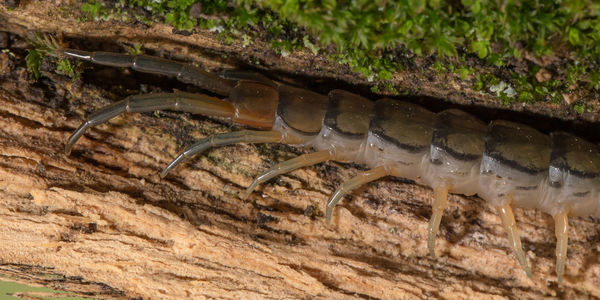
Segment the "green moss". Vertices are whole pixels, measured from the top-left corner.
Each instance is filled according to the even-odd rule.
[[[77,81],[80,77],[80,73],[76,71],[75,70],[68,59],[60,59],[57,64],[57,69],[56,67],[57,72],[68,76],[72,79]],[[79,61],[78,64],[80,63]]]
[[[467,79],[468,76],[474,72],[474,69],[469,67],[462,67],[457,69],[456,70],[457,74],[459,74],[460,78],[464,80]]]
[[[29,39],[29,43],[34,47],[31,49],[27,49],[28,53],[25,58],[27,70],[37,80],[40,75],[40,71],[43,60],[45,56],[57,56],[56,49],[60,47],[60,41],[49,35],[36,35]],[[56,71],[61,74],[66,75],[75,80],[80,79],[80,74],[74,67],[68,59],[59,59],[56,63]],[[76,65],[79,66],[81,63],[77,61]]]
[[[39,78],[40,74],[40,68],[42,61],[43,57],[41,53],[37,50],[35,48],[33,49],[27,49],[28,53],[25,58],[27,70],[36,80]]]
[[[104,4],[100,2],[96,1],[88,1],[90,2],[84,4],[81,6],[81,10],[94,20],[99,20],[103,19],[106,20],[108,19],[108,15],[106,13],[106,9]],[[85,17],[82,21],[86,20]]]
[[[579,114],[583,114],[586,110],[586,106],[583,104],[578,103],[573,106],[574,111],[578,113]]]
[[[557,1],[549,0],[526,1],[466,0],[457,1],[437,0],[375,0],[340,1],[336,0],[309,1],[287,0],[121,0],[114,2],[89,1],[80,8],[89,18],[98,19],[118,18],[125,19],[130,17],[145,24],[157,21],[165,22],[180,30],[193,30],[198,27],[218,32],[225,42],[239,40],[248,47],[254,39],[263,39],[270,43],[277,53],[285,55],[304,48],[316,54],[327,48],[326,54],[329,59],[348,66],[371,80],[388,81],[394,73],[406,68],[406,57],[412,57],[411,62],[431,55],[436,62],[422,71],[436,73],[448,72],[463,80],[469,80],[471,74],[475,77],[474,88],[486,92],[501,81],[514,88],[515,96],[502,98],[506,102],[558,101],[560,94],[574,87],[598,89],[600,45],[600,3],[589,0]],[[563,61],[553,67],[554,79],[538,82],[531,61],[543,61],[547,56],[560,57]],[[528,65],[526,74],[521,69],[493,84],[486,68],[509,67],[524,63]],[[478,68],[473,69],[473,59],[479,60]],[[524,53],[530,58],[525,62]]]
[[[142,54],[142,50],[141,49],[142,45],[138,43],[136,43],[132,46],[128,47],[128,54],[133,55],[138,55]]]
[[[84,298],[75,296],[68,292],[64,291],[54,290],[49,288],[30,285],[23,284],[7,276],[0,276],[0,299],[41,299],[68,300],[75,300],[92,299],[90,298]],[[51,280],[64,278],[60,275],[48,275],[47,277]]]

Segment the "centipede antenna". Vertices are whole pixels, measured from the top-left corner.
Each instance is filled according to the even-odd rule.
[[[242,130],[239,131],[213,135],[203,139],[192,145],[187,148],[180,154],[161,172],[160,176],[164,178],[168,173],[170,171],[186,159],[190,158],[210,148],[217,147],[239,143],[279,143],[284,142],[281,132],[275,131],[264,131]]]
[[[561,283],[563,278],[567,254],[568,238],[568,212],[566,211],[557,214],[553,216],[555,223],[555,233],[557,240],[556,251],[556,255],[557,259],[556,266],[557,280],[559,284]]]
[[[354,177],[347,181],[343,183],[341,187],[336,190],[329,200],[327,205],[326,212],[326,221],[330,223],[333,210],[336,204],[340,201],[343,196],[356,188],[369,182],[374,181],[378,179],[391,174],[391,170],[386,166],[380,166],[360,173]]]
[[[501,218],[503,226],[507,234],[508,239],[510,244],[514,251],[516,256],[519,263],[525,271],[527,276],[532,279],[532,272],[530,267],[528,266],[525,254],[522,248],[521,242],[513,212],[509,202],[503,206],[497,206],[496,209]]]
[[[329,160],[334,159],[335,157],[335,149],[325,150],[302,155],[278,164],[256,177],[249,187],[244,192],[240,193],[240,199],[246,199],[250,194],[258,185],[271,179],[277,176],[294,170],[300,168],[312,165]]]
[[[432,208],[432,215],[428,227],[428,246],[429,252],[432,257],[435,256],[435,241],[437,233],[438,233],[441,220],[444,211],[447,206],[448,186],[442,186],[434,188],[434,198]]]

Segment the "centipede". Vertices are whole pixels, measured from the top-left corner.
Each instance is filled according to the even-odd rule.
[[[163,110],[186,112],[225,119],[248,129],[211,135],[187,147],[166,166],[160,175],[164,177],[185,161],[211,148],[241,143],[278,143],[311,149],[310,153],[276,164],[256,178],[238,197],[245,200],[262,183],[293,170],[328,161],[351,162],[366,166],[366,170],[342,183],[327,201],[325,219],[329,222],[335,207],[346,194],[363,185],[387,176],[393,176],[410,180],[433,189],[432,213],[429,221],[427,247],[430,255],[435,256],[436,239],[444,211],[448,204],[448,194],[476,195],[491,205],[499,215],[509,243],[518,262],[529,278],[533,275],[521,242],[512,208],[536,209],[553,217],[555,225],[556,247],[556,274],[559,284],[563,279],[567,255],[569,217],[600,216],[600,150],[598,146],[569,132],[557,131],[545,134],[530,126],[510,121],[496,120],[486,123],[466,112],[453,108],[434,113],[416,104],[398,99],[382,98],[375,101],[341,89],[332,90],[326,95],[272,80],[260,73],[238,70],[227,70],[217,75],[192,65],[148,55],[79,50],[64,47],[51,36],[44,36],[42,40],[57,55],[112,67],[125,67],[141,72],[173,77],[186,84],[195,85],[212,94],[179,92],[143,94],[131,96],[95,111],[76,129],[66,142],[64,154],[69,155],[73,147],[87,130],[126,112],[136,113]]]

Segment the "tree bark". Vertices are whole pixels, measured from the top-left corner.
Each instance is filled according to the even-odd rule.
[[[365,80],[324,60],[302,52],[279,58],[258,41],[252,48],[243,48],[240,44],[224,45],[213,33],[200,31],[189,36],[173,34],[170,26],[158,24],[149,27],[111,22],[77,22],[73,16],[64,16],[53,10],[54,1],[24,1],[14,11],[0,5],[0,29],[8,32],[11,54],[0,52],[0,256],[0,273],[29,282],[52,286],[92,297],[162,299],[190,298],[341,299],[503,299],[600,298],[599,229],[596,218],[571,218],[566,278],[561,285],[556,285],[553,220],[539,211],[516,209],[516,216],[525,249],[534,274],[533,280],[526,277],[509,247],[499,219],[491,207],[479,198],[451,195],[437,242],[436,257],[429,257],[426,247],[427,226],[433,194],[429,188],[390,178],[372,183],[346,197],[335,211],[331,225],[323,219],[325,201],[341,182],[356,173],[360,166],[332,162],[298,170],[263,185],[246,201],[237,196],[261,172],[276,163],[307,151],[280,145],[237,145],[210,150],[161,179],[158,174],[183,146],[208,135],[233,130],[230,125],[220,120],[175,113],[127,114],[88,131],[68,156],[64,154],[65,141],[88,113],[134,91],[127,90],[127,86],[138,86],[148,77],[151,91],[165,89],[150,76],[139,80],[123,71],[104,68],[76,81],[46,70],[38,83],[30,79],[25,69],[22,37],[29,32],[61,33],[78,46],[106,41],[111,45],[141,41],[146,49],[171,58],[194,62],[212,71],[258,58],[264,68],[285,79],[296,73],[317,80],[327,76],[354,84],[365,84]],[[135,82],[117,82],[126,88],[117,88],[104,81],[114,76]],[[60,274],[56,280],[40,279],[39,273]],[[485,102],[494,107],[496,99]]]

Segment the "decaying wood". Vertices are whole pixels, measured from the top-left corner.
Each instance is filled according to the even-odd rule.
[[[164,180],[157,175],[183,146],[198,138],[232,129],[223,121],[175,113],[125,115],[89,131],[68,157],[62,152],[67,137],[89,111],[112,102],[117,95],[90,82],[75,81],[48,71],[39,84],[29,80],[21,60],[4,57],[8,70],[0,76],[0,274],[27,274],[31,269],[16,266],[35,266],[61,276],[62,288],[104,298],[137,297],[157,299],[191,298],[354,299],[501,299],[600,298],[599,229],[598,220],[577,218],[571,220],[568,262],[564,284],[556,285],[553,224],[550,217],[537,211],[516,209],[516,215],[529,261],[533,264],[534,280],[527,279],[510,250],[496,214],[480,198],[452,196],[443,220],[435,259],[426,254],[426,232],[432,194],[428,188],[392,179],[379,181],[352,193],[336,210],[332,224],[326,224],[322,213],[327,197],[343,181],[357,172],[357,166],[328,163],[292,172],[262,186],[247,202],[237,196],[261,170],[300,153],[296,148],[278,145],[239,145],[212,150],[177,169]],[[67,17],[48,14],[49,8],[39,1],[28,1],[12,12],[0,6],[0,27],[22,36],[28,31],[63,32],[83,39],[105,37],[117,42],[143,38],[145,47],[163,48],[171,56],[196,61],[209,70],[225,66],[223,60],[205,58],[220,53],[251,55],[252,50],[222,45],[209,33],[199,33],[188,37],[171,34],[169,26],[156,25],[150,29],[111,23],[76,23]],[[281,72],[290,60],[308,66],[311,59],[300,55],[285,58],[261,57]],[[20,279],[52,286],[53,280],[39,281],[23,275]]]

